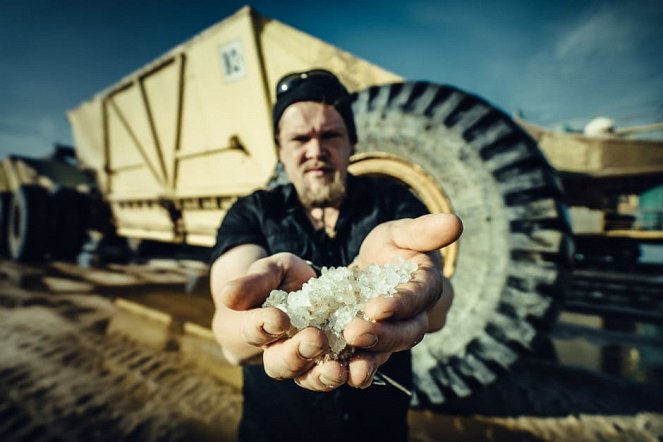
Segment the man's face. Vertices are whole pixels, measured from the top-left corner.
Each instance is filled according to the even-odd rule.
[[[344,120],[332,106],[314,102],[295,102],[284,111],[279,124],[279,156],[289,178],[294,185],[301,201],[306,207],[315,207],[338,206],[345,196],[345,189],[349,160],[352,150]]]

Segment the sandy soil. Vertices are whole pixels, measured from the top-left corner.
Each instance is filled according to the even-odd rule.
[[[111,293],[96,294],[92,287],[75,278],[45,281],[60,287],[60,292],[37,287],[24,290],[0,275],[0,440],[5,441],[99,441],[104,440],[233,441],[239,420],[242,398],[238,388],[225,383],[176,345],[150,346],[113,331],[112,325],[119,315]],[[652,400],[650,392],[628,384],[613,386],[612,380],[565,368],[529,363],[484,392],[473,395],[471,404],[462,403],[436,410],[412,410],[410,417],[412,442],[447,440],[500,441],[545,440],[604,441],[663,441],[663,408],[660,400]],[[200,313],[190,305],[192,317]],[[505,412],[496,415],[496,408]]]
[[[0,440],[233,440],[240,413],[241,395],[236,389],[223,384],[214,377],[182,359],[177,352],[159,352],[140,346],[124,337],[106,335],[106,326],[115,308],[109,299],[91,294],[57,294],[17,289],[3,282],[0,286],[0,415]]]

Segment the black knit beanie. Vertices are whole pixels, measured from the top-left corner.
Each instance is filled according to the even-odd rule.
[[[309,71],[289,74],[281,78],[277,84],[277,100],[273,108],[273,121],[274,137],[278,144],[279,125],[280,118],[287,107],[296,102],[309,101],[323,103],[334,106],[337,111],[344,120],[351,144],[356,144],[357,138],[353,112],[351,105],[351,96],[335,75],[328,71],[318,69]]]

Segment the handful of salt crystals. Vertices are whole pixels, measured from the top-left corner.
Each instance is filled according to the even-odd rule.
[[[275,307],[286,313],[290,318],[294,333],[311,325],[323,331],[327,336],[330,346],[329,359],[343,359],[352,354],[352,349],[347,345],[343,335],[344,328],[356,317],[361,314],[368,301],[380,296],[393,296],[398,285],[409,281],[417,266],[415,262],[402,260],[382,265],[372,264],[364,268],[353,267],[323,268],[320,277],[311,279],[303,285],[301,289],[290,293],[280,290],[272,290],[262,307]]]

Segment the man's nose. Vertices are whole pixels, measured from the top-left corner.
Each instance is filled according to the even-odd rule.
[[[326,158],[326,150],[324,146],[319,137],[312,137],[309,141],[306,152],[307,158]]]

